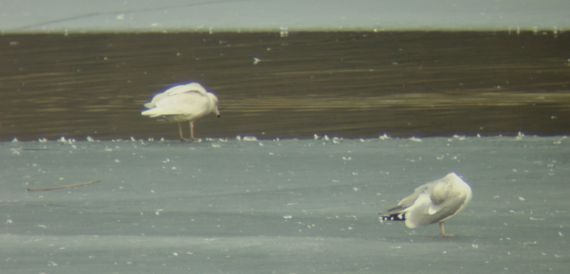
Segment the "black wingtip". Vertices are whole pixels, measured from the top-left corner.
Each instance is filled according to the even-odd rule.
[[[405,213],[393,213],[395,214],[385,215],[381,215],[379,218],[380,222],[389,221],[405,221],[406,219]]]

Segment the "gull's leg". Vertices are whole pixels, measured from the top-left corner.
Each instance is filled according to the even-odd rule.
[[[193,141],[195,137],[194,136],[194,122],[192,121],[189,122],[190,128],[190,133],[191,135],[190,137]]]
[[[181,141],[187,141],[187,140],[185,137],[184,139],[182,125],[181,123],[178,123],[179,135]]]
[[[453,235],[451,234],[447,234],[445,230],[445,226],[444,222],[440,222],[439,224],[440,236],[443,238],[449,237],[453,237]]]

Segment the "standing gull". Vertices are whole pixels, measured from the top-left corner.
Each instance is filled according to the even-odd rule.
[[[394,207],[381,216],[381,221],[404,221],[407,228],[416,228],[417,226],[438,223],[441,237],[452,236],[445,233],[445,222],[453,217],[463,210],[472,198],[472,192],[470,186],[455,173],[449,173],[443,178],[427,183],[416,188],[412,194],[404,198]]]
[[[211,113],[215,113],[220,118],[220,113],[218,107],[218,99],[214,94],[209,92],[200,84],[195,82],[174,86],[162,92],[155,95],[150,102],[144,104],[147,110],[141,112],[142,116],[147,116],[153,118],[158,118],[164,121],[171,122],[178,122],[179,134],[181,140],[189,140],[183,137],[182,122],[188,121],[190,128],[190,139],[194,139],[194,121]]]

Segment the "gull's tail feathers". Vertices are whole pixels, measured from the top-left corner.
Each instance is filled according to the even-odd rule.
[[[167,113],[164,113],[161,109],[157,108],[153,108],[141,112],[141,115],[151,117],[151,118],[158,117],[165,115]]]
[[[406,208],[400,205],[394,207],[389,209],[384,213],[379,214],[379,220],[380,222],[389,221],[405,221],[406,219],[406,214],[405,210]]]
[[[406,214],[404,213],[392,213],[394,214],[381,215],[379,216],[379,220],[380,222],[389,221],[405,221],[406,219]]]

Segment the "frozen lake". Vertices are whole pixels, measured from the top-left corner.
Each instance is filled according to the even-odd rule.
[[[0,162],[2,166],[0,181],[0,269],[6,273],[550,273],[565,273],[570,265],[568,242],[570,219],[568,208],[570,165],[570,140],[565,137],[521,137],[465,137],[410,139],[336,139],[320,137],[302,140],[212,139],[191,143],[153,140],[93,141],[40,141],[0,143]],[[473,187],[473,200],[464,212],[448,223],[447,230],[457,236],[449,239],[439,239],[436,225],[409,230],[399,223],[378,223],[377,213],[391,206],[421,183],[441,177],[451,171],[457,172]],[[73,189],[46,191],[27,191],[94,180],[101,182]]]
[[[261,273],[566,273],[570,266],[568,240],[570,221],[568,179],[570,175],[570,96],[568,1],[497,0],[471,1],[395,1],[270,0],[52,1],[20,0],[0,4],[0,92],[4,103],[0,111],[0,273]],[[456,237],[440,240],[437,226],[408,230],[400,223],[378,223],[378,213],[393,205],[419,185],[454,171],[472,186],[474,198],[465,211],[449,222],[446,229]],[[141,117],[142,104],[168,85],[198,80],[220,97],[223,119],[206,118],[197,125],[198,136],[215,138],[189,143],[171,141],[176,135],[176,126]],[[385,133],[399,138],[380,137]]]

